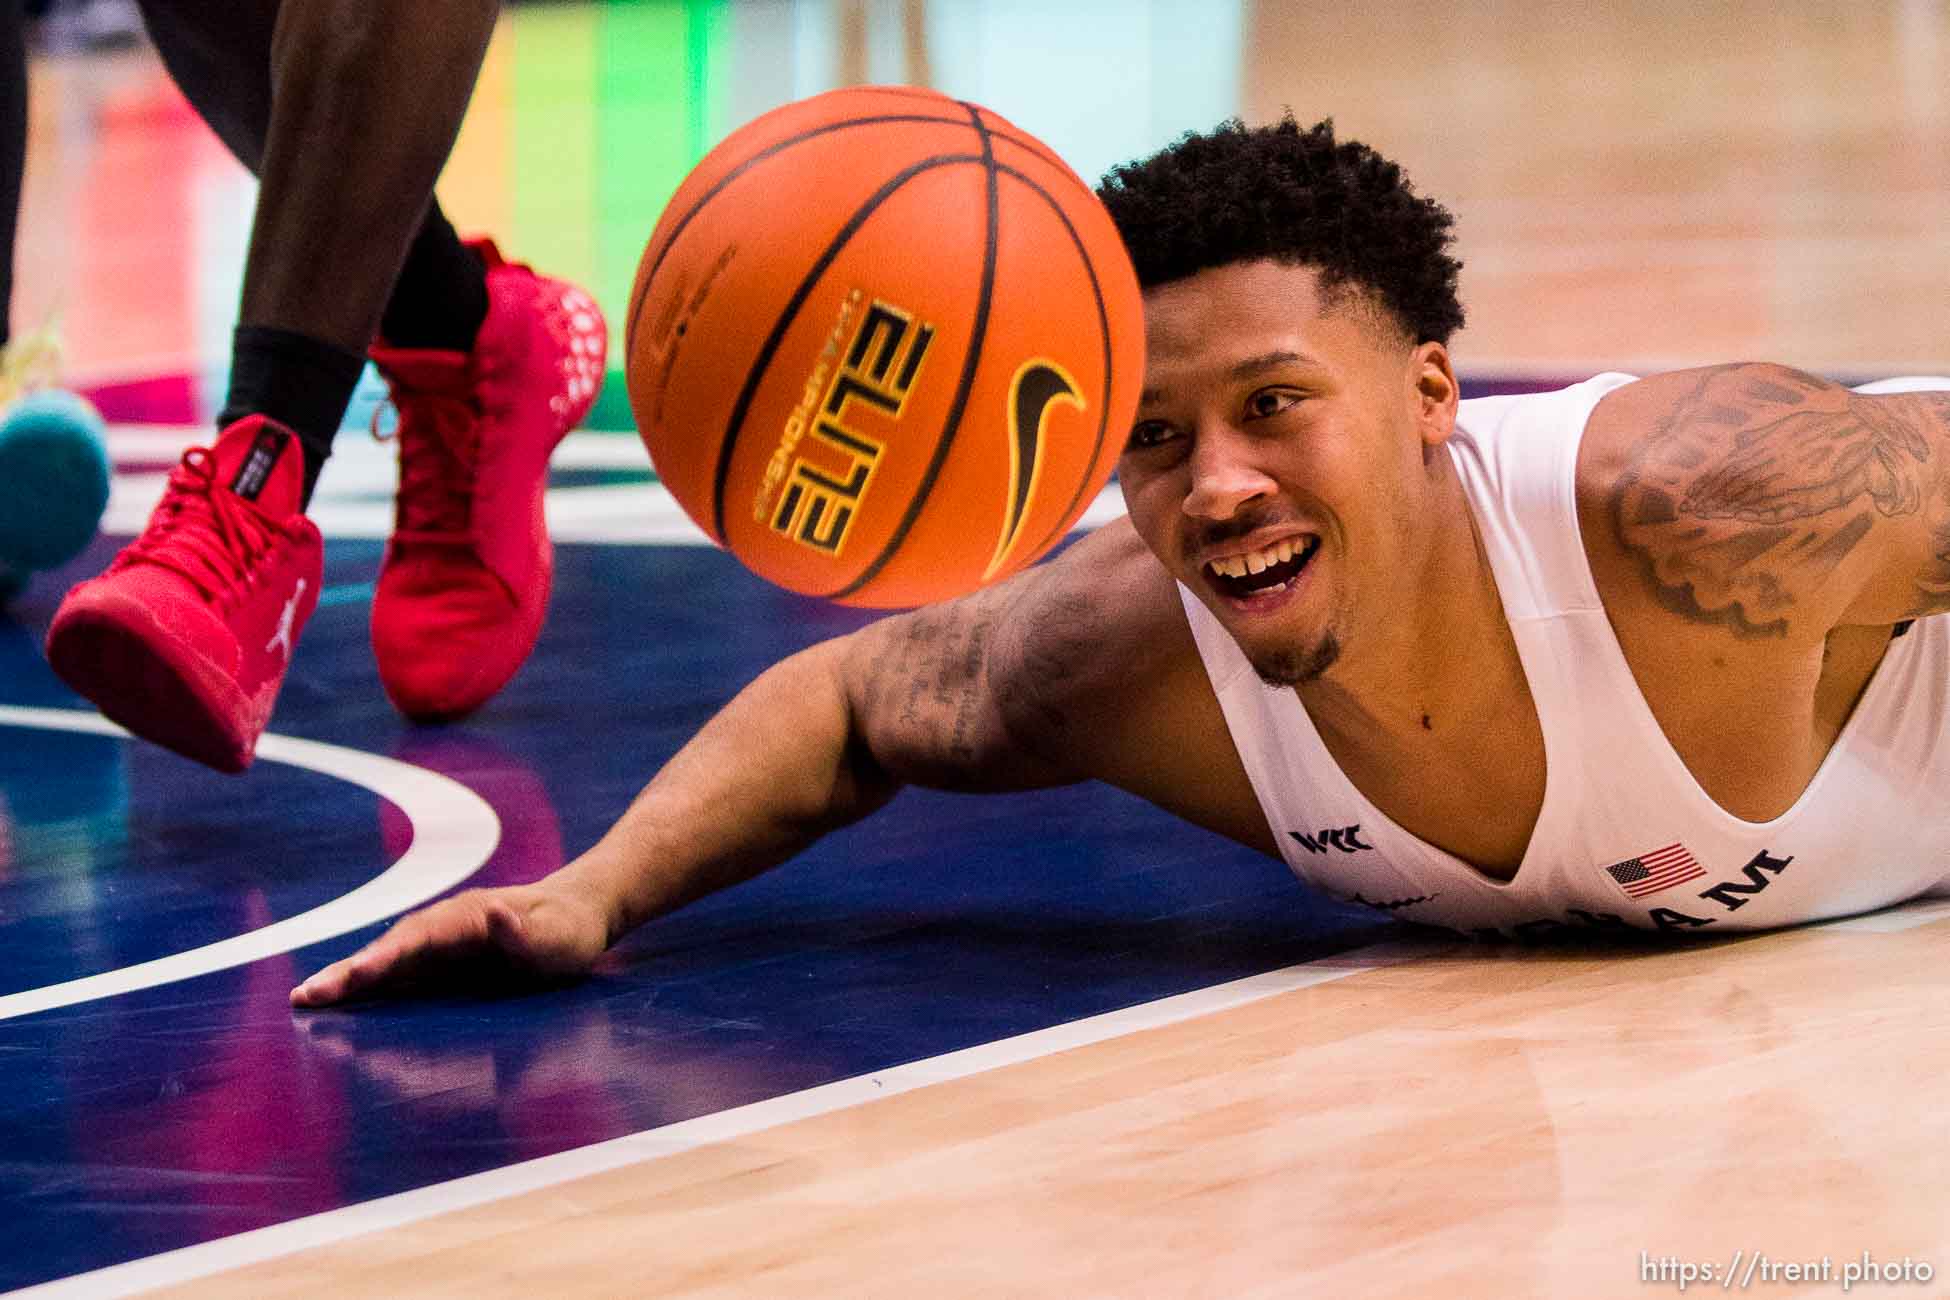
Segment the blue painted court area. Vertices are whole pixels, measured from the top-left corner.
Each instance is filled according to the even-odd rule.
[[[375,926],[230,969],[0,1022],[0,1291],[43,1282],[603,1140],[1341,951],[1392,932],[1388,923],[1307,894],[1284,869],[1107,788],[1083,787],[1002,799],[910,791],[875,820],[829,839],[796,863],[632,935],[587,983],[515,996],[489,989],[335,1013],[292,1014],[284,999],[293,982],[372,937]],[[365,619],[380,545],[357,540],[328,546],[326,599],[305,635],[271,730],[399,760],[449,777],[481,796],[500,820],[500,843],[470,884],[529,880],[591,844],[666,757],[741,685],[778,658],[868,617],[776,592],[709,548],[571,545],[559,548],[556,599],[538,654],[511,686],[473,720],[443,729],[410,726],[385,705],[372,663]],[[300,915],[374,878],[422,835],[392,803],[339,777],[263,760],[244,778],[222,777],[136,741],[0,725],[0,996],[127,966]],[[62,574],[44,575],[0,622],[0,705],[80,708],[40,662],[38,641],[63,584],[106,563],[107,541]]]

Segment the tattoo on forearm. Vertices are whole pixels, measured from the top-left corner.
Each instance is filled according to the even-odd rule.
[[[1933,563],[1917,579],[1921,612],[1945,607],[1950,595],[1950,499],[1926,429],[1932,417],[1950,432],[1950,395],[1919,394],[1903,398],[1865,397],[1809,376],[1773,368],[1736,366],[1707,371],[1646,438],[1611,493],[1611,513],[1617,536],[1663,606],[1697,623],[1722,626],[1741,638],[1786,636],[1799,589],[1832,573],[1880,521],[1925,513],[1935,542]]]
[[[973,735],[981,704],[986,649],[990,628],[989,622],[985,619],[971,625],[957,651],[959,663],[944,664],[937,682],[936,699],[942,706],[953,710],[952,739],[948,750],[957,760],[966,761],[974,756]]]
[[[988,645],[998,607],[992,593],[944,607],[920,609],[902,620],[899,635],[889,636],[869,661],[864,689],[866,712],[877,717],[882,709],[893,709],[902,748],[911,759],[966,762],[974,758],[983,697]]]
[[[1097,636],[1101,610],[1093,600],[1073,591],[1054,596],[1022,640],[1013,672],[1008,673],[1001,703],[1006,715],[1016,721],[1015,731],[1047,743],[1061,743],[1062,734],[1073,722],[1065,704],[1085,656],[1106,654],[1108,647]]]

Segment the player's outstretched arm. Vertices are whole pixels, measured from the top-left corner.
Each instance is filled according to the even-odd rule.
[[[1157,599],[1130,599],[1118,577],[1150,562],[1122,523],[1082,542],[1057,560],[974,596],[896,616],[794,655],[761,675],[680,750],[604,837],[580,857],[536,884],[463,893],[408,916],[368,947],[306,980],[291,994],[294,1005],[312,1007],[394,991],[418,981],[514,970],[544,978],[580,975],[619,937],[652,918],[777,865],[825,833],[877,810],[906,782],[967,791],[1025,790],[1100,775],[1092,749],[1115,731],[1093,724],[1106,683],[1129,669],[1137,678],[1125,702],[1144,691],[1143,655],[1106,666],[1104,640],[1119,624],[1170,613],[1184,636],[1182,615]],[[1163,646],[1169,638],[1136,628],[1124,639],[1137,646]]]

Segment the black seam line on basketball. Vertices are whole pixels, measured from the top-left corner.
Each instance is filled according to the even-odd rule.
[[[998,254],[999,234],[999,186],[991,136],[977,106],[963,103],[981,140],[987,202],[984,258],[980,290],[960,380],[932,458],[897,527],[882,551],[855,579],[825,598],[842,599],[862,589],[882,571],[900,548],[930,496],[963,418],[982,355],[990,315]]]
[[[797,313],[839,253],[880,205],[912,178],[935,168],[983,161],[978,154],[952,154],[923,159],[897,173],[866,199],[830,241],[789,299],[753,361],[732,412],[721,445],[713,485],[713,524],[718,542],[729,543],[725,517],[725,489],[737,440],[763,377]]]
[[[1013,144],[1074,177],[1082,184],[1082,180],[1064,160],[1046,145],[1031,137],[1018,135],[1006,130],[998,129],[984,120],[983,127],[993,137]],[[982,111],[981,106],[970,101],[954,101],[966,109],[973,111]],[[1007,163],[999,163],[998,166],[1006,167]]]
[[[912,114],[888,114],[855,118],[836,123],[828,123],[771,145],[743,162],[716,182],[683,214],[637,286],[625,320],[625,357],[634,355],[634,339],[643,307],[661,264],[681,235],[702,208],[733,182],[758,165],[788,148],[836,131],[891,122],[936,122],[962,126],[961,118],[916,113]],[[1043,157],[1033,143],[1005,132],[998,132],[1000,137]]]
[[[922,87],[900,84],[870,84],[847,87],[848,91],[887,95],[893,97],[942,104],[959,102],[942,92]]]
[[[1068,215],[1057,201],[1039,182],[1006,164],[999,164],[999,170],[1026,185],[1043,199],[1062,222],[1075,247],[1089,280],[1098,316],[1104,378],[1096,438],[1086,466],[1094,466],[1102,450],[1108,429],[1110,395],[1113,390],[1114,374],[1108,315],[1100,282],[1089,254]],[[1077,489],[1049,533],[1030,555],[1042,554],[1066,530],[1066,523],[1077,509],[1089,480],[1089,474],[1079,477]]]
[[[815,138],[841,130],[890,122],[958,122],[958,120],[929,114],[882,114],[848,119],[841,122],[824,124],[770,145],[739,164],[716,182],[682,215],[652,262],[648,273],[644,275],[629,309],[625,337],[626,355],[633,353],[633,340],[643,303],[662,263],[688,225],[709,202],[739,177],[782,151]]]

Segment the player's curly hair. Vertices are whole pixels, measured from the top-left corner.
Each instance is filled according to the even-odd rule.
[[[1263,259],[1317,268],[1327,291],[1351,285],[1369,289],[1417,341],[1446,342],[1465,320],[1458,294],[1459,262],[1448,254],[1455,217],[1439,203],[1416,195],[1401,167],[1360,142],[1336,140],[1331,118],[1303,130],[1289,113],[1276,125],[1249,128],[1235,117],[1207,133],[1191,132],[1152,157],[1113,168],[1098,189],[1132,257],[1141,286],[1149,288],[1232,263]]]

